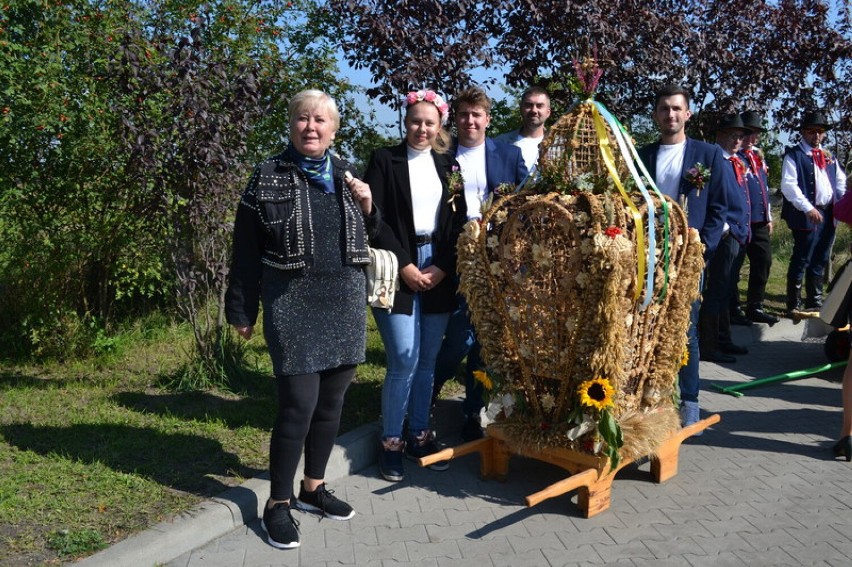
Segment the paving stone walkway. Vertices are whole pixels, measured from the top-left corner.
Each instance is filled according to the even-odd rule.
[[[297,550],[280,551],[267,545],[258,519],[167,563],[167,567],[234,567],[356,565],[361,567],[399,565],[448,566],[571,566],[575,565],[672,566],[755,566],[852,565],[852,463],[832,459],[830,449],[840,425],[840,368],[813,377],[744,390],[745,397],[738,398],[715,391],[710,384],[729,385],[827,363],[821,342],[801,342],[802,327],[785,321],[773,328],[736,328],[739,341],[749,343],[750,353],[729,366],[700,363],[703,380],[701,398],[704,413],[720,413],[722,422],[681,446],[678,475],[661,485],[651,482],[648,462],[621,470],[613,485],[611,509],[587,520],[578,515],[573,492],[527,509],[523,498],[566,476],[561,469],[530,459],[513,457],[507,482],[480,481],[478,454],[454,460],[448,472],[435,472],[409,464],[404,482],[395,484],[381,480],[374,466],[330,483],[330,488],[356,508],[358,514],[349,522],[337,522],[301,512],[293,512],[301,524],[302,546]]]

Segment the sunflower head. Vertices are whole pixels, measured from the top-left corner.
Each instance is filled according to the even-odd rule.
[[[685,366],[688,364],[689,360],[689,353],[688,349],[684,349],[680,363],[681,367]]]
[[[476,370],[471,373],[476,381],[482,383],[485,390],[490,390],[493,388],[493,384],[488,376],[486,371],[482,370]]]
[[[607,379],[600,377],[595,378],[584,382],[579,386],[578,390],[580,398],[581,405],[601,410],[610,407],[614,405],[614,389]]]

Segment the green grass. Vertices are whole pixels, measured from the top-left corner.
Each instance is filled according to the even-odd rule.
[[[151,526],[264,471],[268,463],[269,434],[276,410],[271,370],[261,332],[248,343],[249,368],[232,392],[204,392],[176,393],[159,387],[178,371],[193,343],[190,329],[155,318],[141,322],[117,336],[109,352],[98,358],[61,364],[25,364],[0,361],[0,565],[45,565],[74,560]],[[384,366],[383,349],[374,324],[370,318],[367,357],[347,395],[341,432],[378,419]]]
[[[786,311],[786,271],[792,251],[792,235],[786,224],[780,217],[780,200],[774,200],[772,204],[774,221],[772,239],[773,261],[766,289],[766,300],[765,305],[768,310],[780,315]],[[832,265],[832,274],[850,258],[850,245],[852,245],[852,230],[846,223],[839,223],[837,227],[837,235],[833,250]],[[741,299],[745,301],[748,277],[748,259],[742,269],[739,286]]]

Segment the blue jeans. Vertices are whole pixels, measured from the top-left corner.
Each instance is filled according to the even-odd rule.
[[[829,262],[835,236],[835,224],[829,208],[823,212],[823,221],[812,231],[792,230],[794,244],[787,274],[788,296],[791,291],[791,286],[800,285],[804,276],[806,284],[806,307],[815,307],[815,296],[822,296],[825,270]]]
[[[481,349],[468,315],[466,301],[460,296],[460,308],[451,315],[437,359],[435,370],[435,380],[433,402],[437,397],[444,383],[453,377],[460,363],[467,355],[467,361],[465,369],[465,398],[463,402],[463,410],[466,416],[478,416],[484,404],[483,397],[483,386],[473,378],[473,371],[484,368],[480,354]]]
[[[700,355],[699,348],[698,325],[699,313],[701,305],[701,298],[694,300],[690,310],[690,320],[687,332],[687,339],[688,363],[679,370],[679,384],[681,401],[698,402],[699,391],[700,387],[699,366]]]
[[[382,412],[383,438],[401,437],[403,422],[407,413],[409,418],[409,432],[416,433],[428,429],[435,363],[450,313],[423,314],[421,293],[415,293],[412,314],[393,314],[384,309],[373,308],[373,314],[385,348],[387,369],[382,391]],[[418,247],[418,268],[422,269],[431,264],[432,256],[432,244],[424,244]]]

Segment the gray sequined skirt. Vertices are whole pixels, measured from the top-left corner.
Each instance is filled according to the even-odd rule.
[[[294,274],[268,267],[264,267],[262,290],[264,332],[275,375],[291,375],[312,373],[341,366],[358,364],[364,361],[366,345],[366,320],[365,277],[362,267],[345,266],[341,269],[329,272],[308,272],[304,274]]]

